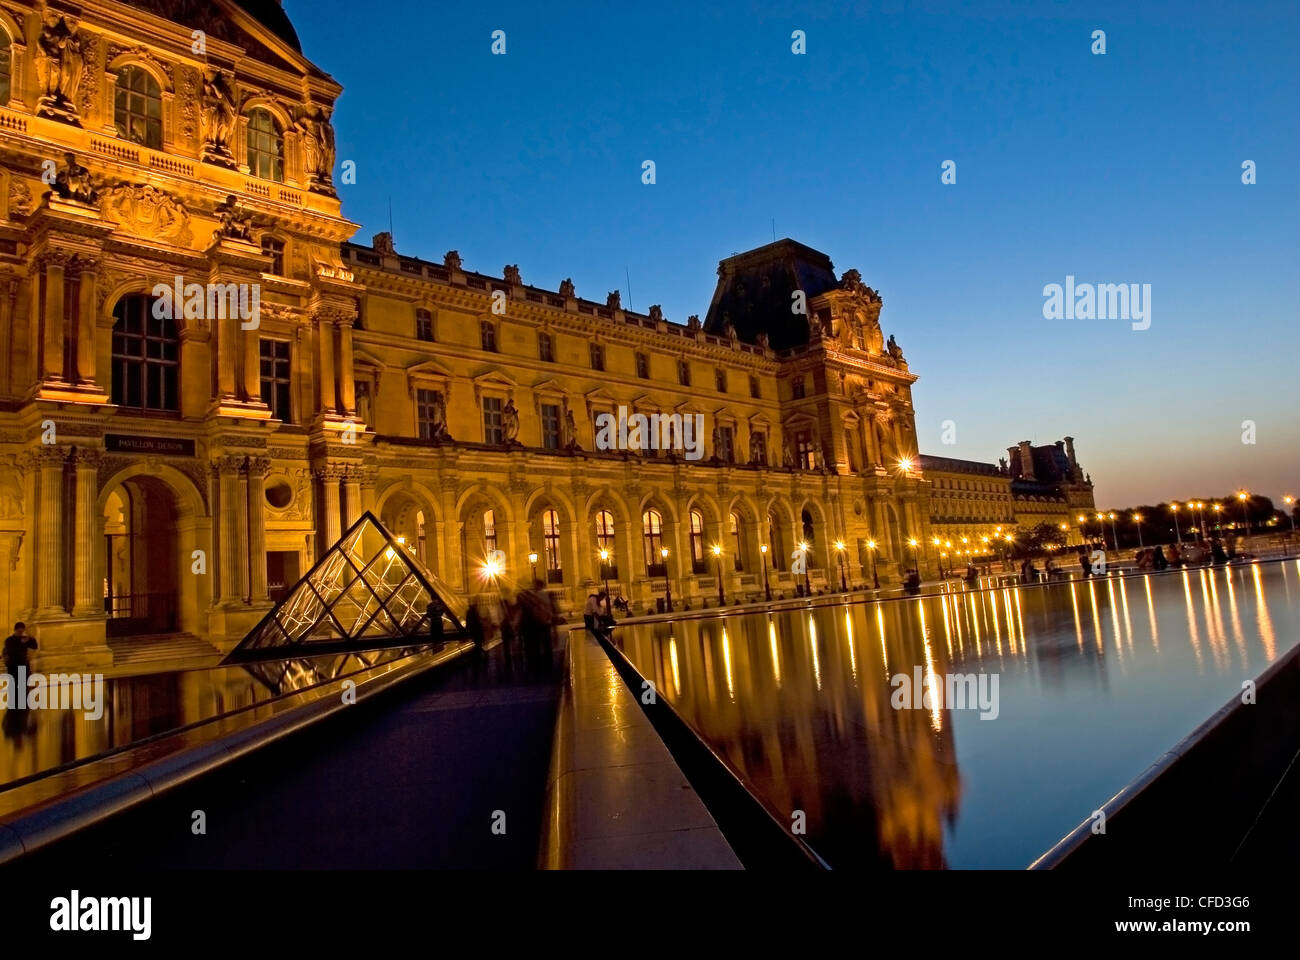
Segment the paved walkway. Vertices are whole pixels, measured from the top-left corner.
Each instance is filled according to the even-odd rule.
[[[175,868],[357,868],[532,869],[536,862],[560,679],[558,650],[553,671],[525,673],[517,653],[509,671],[499,645],[477,675],[468,661],[413,680],[376,704],[366,703],[252,755],[25,860],[40,868],[80,865]],[[206,814],[206,835],[192,833],[195,810]]]

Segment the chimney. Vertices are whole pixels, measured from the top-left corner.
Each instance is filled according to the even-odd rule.
[[[1022,468],[1022,477],[1028,480],[1032,480],[1036,479],[1035,474],[1031,444],[1029,440],[1019,441],[1019,452]]]
[[[1078,466],[1074,448],[1074,438],[1068,436],[1064,438],[1064,443],[1069,464],[1073,471]]]
[[[1013,478],[1017,478],[1020,474],[1019,468],[1020,460],[1020,454],[1018,446],[1007,447],[1009,475]]]

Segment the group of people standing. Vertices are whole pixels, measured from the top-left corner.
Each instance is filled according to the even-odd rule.
[[[548,674],[552,671],[557,628],[564,620],[552,595],[546,590],[541,580],[534,580],[533,585],[511,598],[503,593],[494,611],[488,611],[478,602],[471,603],[465,617],[465,630],[475,647],[474,668],[477,674],[487,661],[487,646],[496,635],[500,636],[501,666],[507,672],[512,672],[517,659],[531,673]]]
[[[1168,568],[1211,563],[1216,565],[1228,563],[1231,557],[1218,537],[1207,540],[1194,541],[1191,545],[1182,548],[1177,544],[1168,545],[1168,556],[1162,546],[1140,549],[1134,557],[1139,570],[1164,570]]]

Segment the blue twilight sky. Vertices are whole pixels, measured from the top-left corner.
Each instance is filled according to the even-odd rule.
[[[1275,497],[1299,490],[1296,372],[1300,247],[1300,8],[1295,4],[1100,3],[978,4],[442,3],[285,0],[307,55],[344,85],[335,118],[339,161],[355,159],[359,182],[339,189],[362,242],[388,226],[390,196],[398,251],[437,260],[456,247],[468,268],[492,273],[517,262],[525,281],[552,288],[571,275],[580,295],[599,300],[616,287],[637,311],[659,302],[673,321],[707,312],[720,258],[772,241],[774,231],[827,252],[839,273],[853,266],[884,296],[882,327],[896,336],[916,374],[917,425],[923,452],[990,461],[1022,438],[1044,443],[1071,433],[1103,507],[1170,498],[1211,497],[1242,486]],[[1069,275],[1081,282],[1151,284],[1151,329],[1135,332],[1127,320],[1044,320],[1042,288]],[[489,52],[495,29],[506,30],[506,56]],[[794,29],[807,33],[807,55],[790,52]],[[1094,29],[1106,30],[1106,55],[1091,54]],[[956,161],[956,185],[939,182],[944,160]],[[955,420],[957,444],[940,443],[944,420]],[[1256,162],[1258,183],[1241,184],[1244,160]],[[654,186],[640,182],[647,158],[658,167]],[[1244,420],[1255,421],[1256,444],[1242,444]]]

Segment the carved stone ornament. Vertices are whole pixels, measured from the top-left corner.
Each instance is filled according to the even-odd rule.
[[[202,161],[233,169],[237,167],[231,148],[236,120],[236,96],[232,81],[227,74],[219,70],[207,70],[202,81],[201,104],[201,115]]]
[[[621,292],[616,290],[614,291],[610,291],[607,296],[606,307],[609,309],[621,309]]]
[[[237,239],[253,244],[252,215],[243,211],[234,194],[227,196],[226,200],[217,206],[214,211],[219,220],[219,225],[213,234],[213,240],[219,240],[225,238]]]
[[[126,233],[187,247],[191,239],[190,216],[183,202],[161,189],[149,184],[116,183],[105,188],[101,193],[103,214],[106,219],[116,222]]]
[[[17,214],[24,217],[31,212],[33,204],[32,192],[26,183],[16,178],[11,178],[8,191],[8,207],[10,214]]]
[[[302,146],[309,191],[332,196],[336,195],[333,185],[332,174],[336,153],[335,132],[330,119],[330,113],[321,106],[307,108],[295,121],[295,128],[299,134]]]
[[[566,298],[574,298],[576,295],[575,286],[571,278],[567,278],[561,282],[559,289],[559,296]]]
[[[462,270],[462,260],[457,250],[450,250],[444,256],[444,267],[449,270],[453,270],[458,271]]]
[[[65,161],[64,166],[57,174],[51,191],[64,200],[71,200],[81,203],[93,205],[99,203],[99,194],[88,169],[77,162],[75,154],[69,152],[64,155]]]
[[[522,286],[522,281],[520,271],[518,265],[505,265],[503,273],[505,282],[513,286]]]

